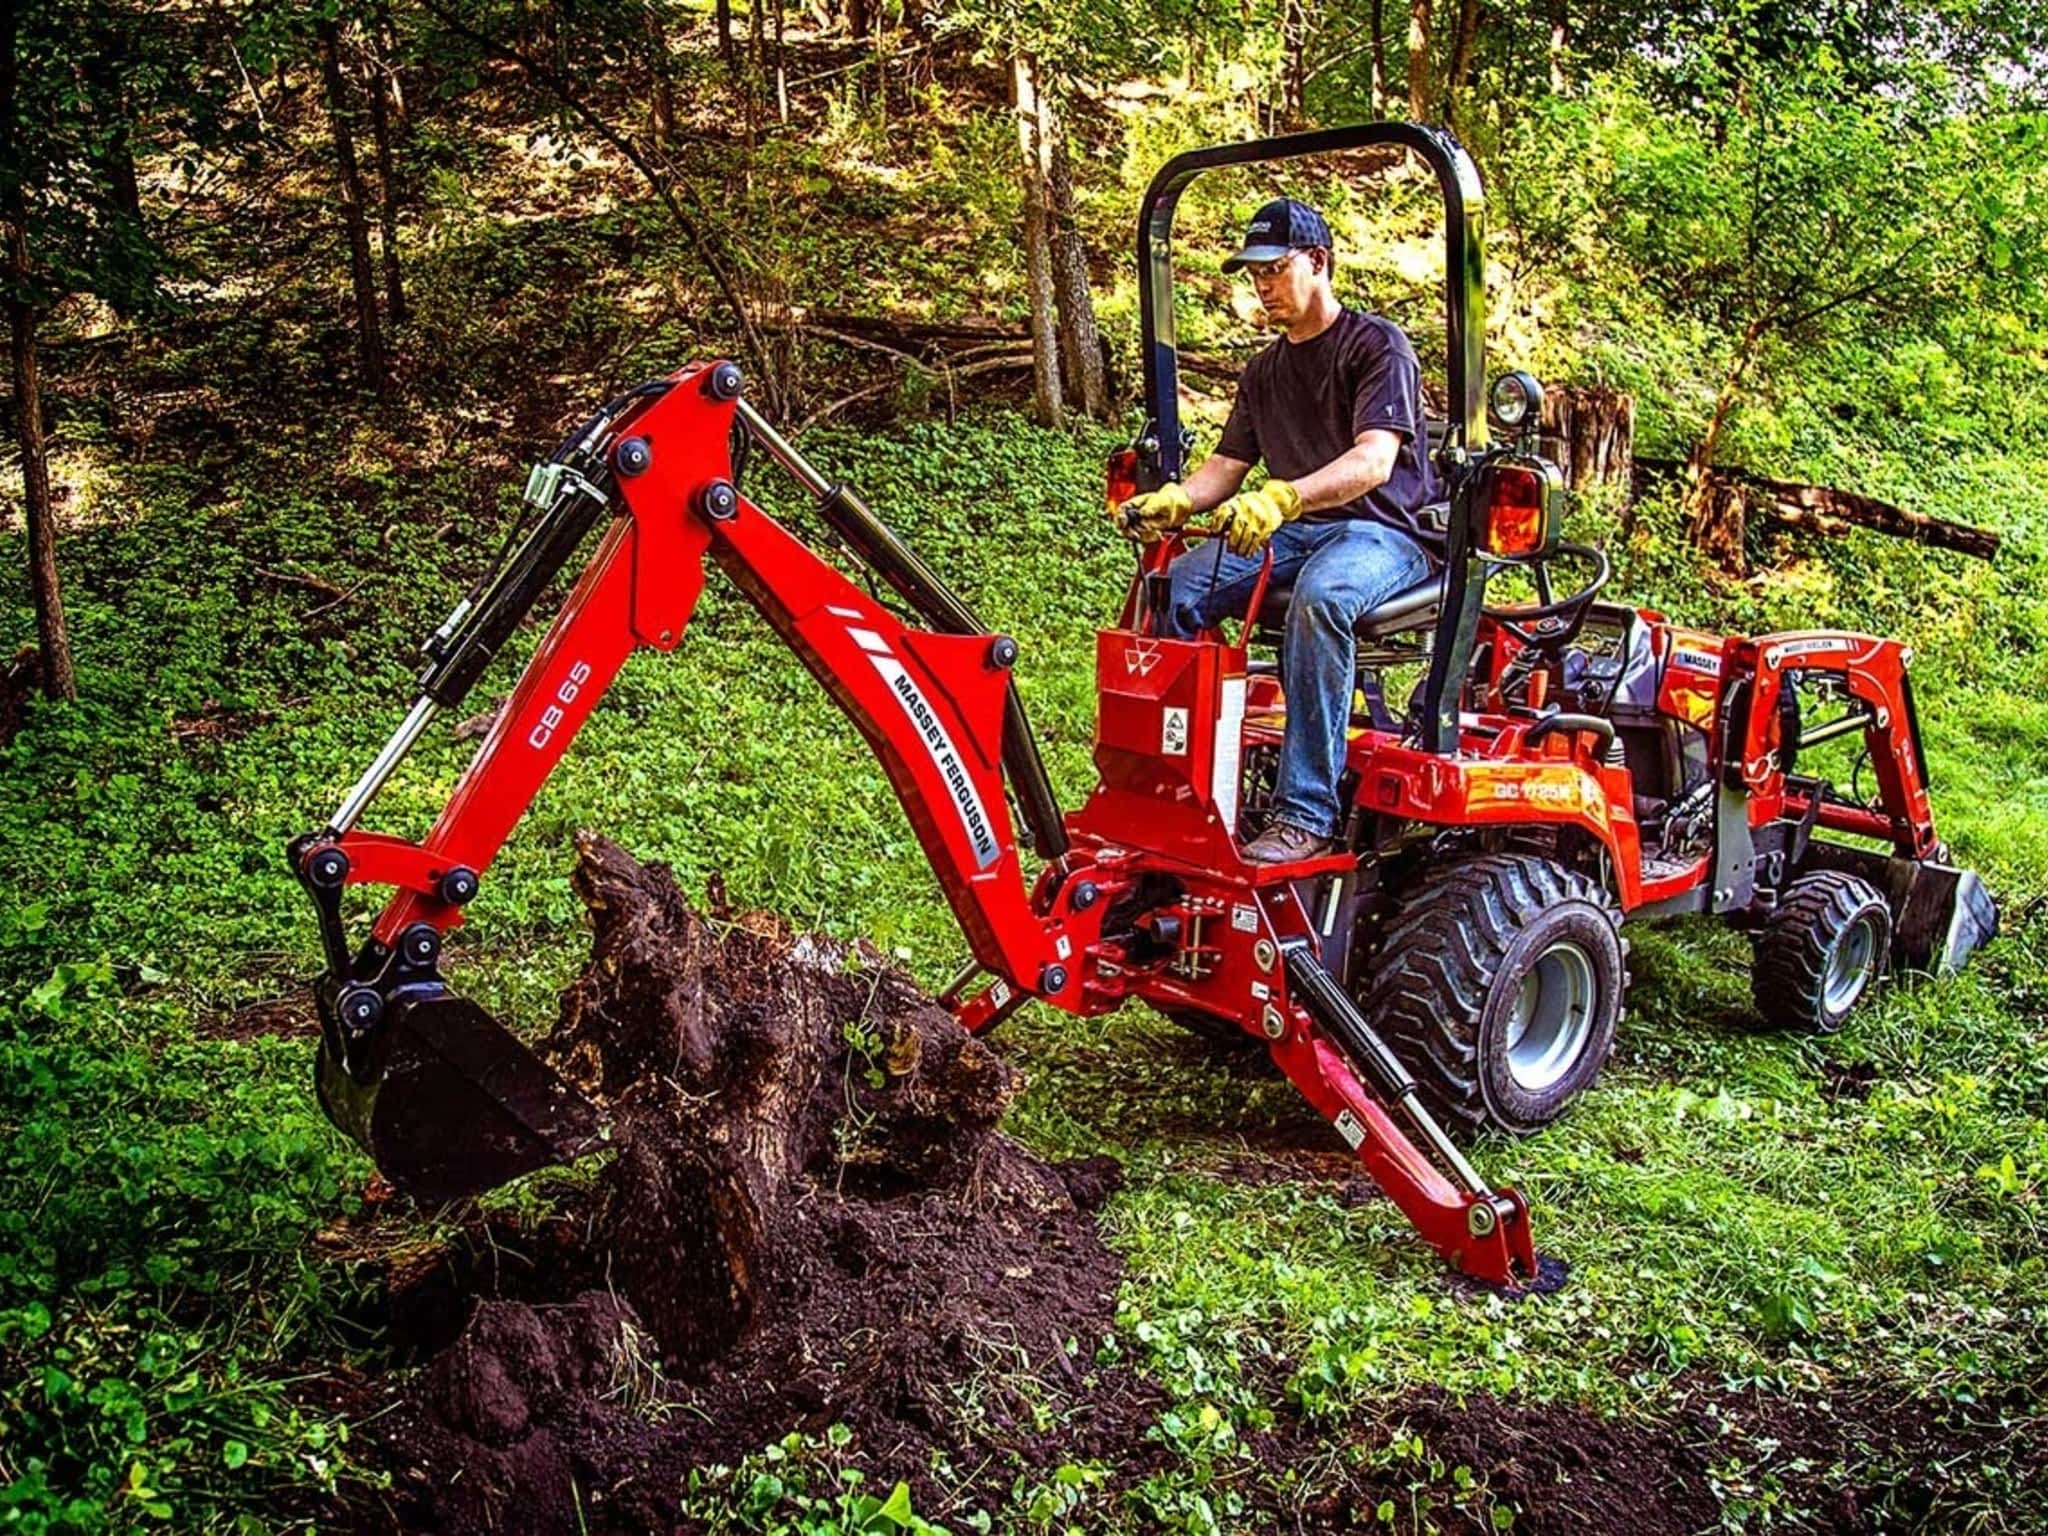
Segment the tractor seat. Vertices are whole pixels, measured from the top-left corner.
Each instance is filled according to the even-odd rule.
[[[1436,620],[1444,592],[1445,574],[1440,569],[1413,586],[1399,592],[1361,615],[1354,625],[1354,634],[1362,639],[1376,640],[1401,632],[1426,627]],[[1282,636],[1293,593],[1293,580],[1272,582],[1267,588],[1255,620],[1254,632],[1258,638],[1276,641]]]

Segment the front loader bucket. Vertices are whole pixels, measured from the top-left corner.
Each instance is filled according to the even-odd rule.
[[[597,1146],[602,1138],[596,1108],[475,1003],[443,993],[401,994],[393,999],[379,1028],[382,1067],[366,1085],[351,1074],[323,1039],[316,1072],[317,1095],[328,1118],[362,1147],[391,1185],[422,1202],[442,1202],[475,1195],[546,1165],[567,1162]]]
[[[1996,905],[1979,877],[1973,872],[1929,861],[1920,863],[1899,917],[1894,941],[1902,963],[1943,975],[1961,969],[1974,951],[1997,935],[1999,920]]]
[[[1815,838],[1808,846],[1807,865],[1835,869],[1862,877],[1886,896],[1893,915],[1892,961],[1898,968],[1948,975],[1962,968],[1976,950],[1998,935],[1999,915],[1995,902],[1976,872],[1932,860],[1910,860]]]

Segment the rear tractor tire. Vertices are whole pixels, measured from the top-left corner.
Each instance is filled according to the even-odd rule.
[[[1888,961],[1892,927],[1890,908],[1878,891],[1863,879],[1838,871],[1818,871],[1801,876],[1787,888],[1757,938],[1752,976],[1753,997],[1759,1014],[1773,1027],[1812,1033],[1833,1033],[1884,975]]]
[[[1361,1001],[1368,1019],[1409,1068],[1428,1107],[1451,1128],[1493,1128],[1521,1136],[1554,1121],[1577,1096],[1595,1082],[1612,1049],[1628,980],[1616,906],[1596,882],[1540,857],[1492,854],[1436,875],[1404,900],[1379,942],[1380,963],[1364,985]]]

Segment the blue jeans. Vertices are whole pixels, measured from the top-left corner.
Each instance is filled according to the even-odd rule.
[[[1419,543],[1388,525],[1358,519],[1286,523],[1273,535],[1274,583],[1293,577],[1294,587],[1285,627],[1281,674],[1288,712],[1273,810],[1274,818],[1325,838],[1336,834],[1341,824],[1336,784],[1343,765],[1355,680],[1355,621],[1364,613],[1426,578],[1430,565]],[[1257,581],[1262,559],[1237,556],[1214,540],[1177,556],[1170,567],[1172,605],[1167,625],[1175,638],[1189,638],[1227,618],[1241,618]]]

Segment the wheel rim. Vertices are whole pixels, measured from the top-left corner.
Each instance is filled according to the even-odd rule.
[[[1878,940],[1874,924],[1869,915],[1857,919],[1844,933],[1830,954],[1823,982],[1823,1002],[1825,1011],[1831,1015],[1843,1013],[1855,1003],[1865,989],[1874,966]]]
[[[1522,979],[1508,1024],[1507,1062],[1510,1075],[1520,1089],[1533,1093],[1552,1088],[1575,1067],[1593,1030],[1597,1009],[1598,988],[1594,963],[1585,949],[1575,942],[1559,941],[1544,950]]]

